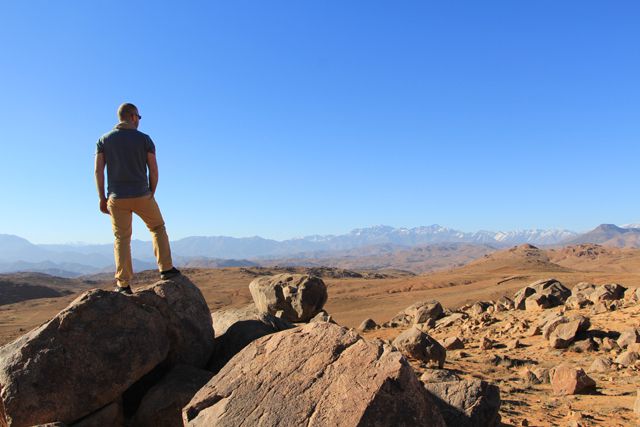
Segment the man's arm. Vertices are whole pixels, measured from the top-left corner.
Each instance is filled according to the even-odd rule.
[[[104,184],[105,181],[104,176],[104,171],[106,163],[104,157],[104,153],[97,153],[95,157],[95,178],[97,191],[99,196],[100,204],[100,211],[106,214],[110,214],[107,208],[107,200],[105,195]]]
[[[149,184],[152,195],[154,195],[157,187],[159,176],[158,166],[156,158],[155,153],[147,152],[147,163],[149,171]]]

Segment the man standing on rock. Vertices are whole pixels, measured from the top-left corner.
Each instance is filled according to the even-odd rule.
[[[141,117],[136,106],[130,103],[123,103],[118,109],[119,122],[113,129],[98,139],[95,160],[95,177],[100,203],[100,211],[111,216],[112,227],[115,238],[114,251],[116,270],[115,277],[117,284],[116,291],[126,294],[132,294],[130,283],[133,277],[133,273],[130,244],[132,232],[132,213],[136,213],[144,222],[151,232],[154,252],[162,280],[177,276],[181,273],[173,266],[168,236],[160,210],[154,198],[159,176],[154,144],[149,136],[137,130]],[[108,180],[107,197],[104,191],[104,171],[106,165]]]

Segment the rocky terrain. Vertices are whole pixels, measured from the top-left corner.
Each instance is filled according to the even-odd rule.
[[[525,245],[490,254],[461,268],[417,276],[397,271],[380,273],[325,268],[307,269],[253,267],[211,270],[185,270],[185,282],[176,287],[171,281],[151,285],[158,273],[137,274],[136,294],[131,298],[100,290],[53,298],[34,299],[0,307],[0,330],[5,347],[0,350],[0,382],[6,420],[18,420],[50,407],[53,389],[74,388],[75,382],[87,382],[93,388],[100,375],[118,379],[101,385],[109,389],[96,392],[82,389],[82,405],[61,402],[58,406],[79,412],[57,412],[46,420],[82,425],[106,418],[113,425],[256,425],[282,425],[285,419],[308,425],[470,425],[634,425],[638,419],[634,409],[638,387],[640,310],[635,250],[583,245],[547,250]],[[35,384],[27,396],[34,396],[26,415],[10,415],[23,406],[24,394],[11,382]],[[145,349],[145,359],[133,358],[123,367],[136,339]],[[184,360],[184,345],[200,347],[200,360]],[[335,424],[336,407],[353,415]],[[116,306],[127,322],[104,308]],[[46,376],[57,371],[66,373],[60,380]],[[87,359],[76,370],[71,358]],[[338,395],[353,395],[349,402],[339,401]],[[108,282],[95,282],[107,290]],[[170,402],[161,409],[157,402]],[[297,403],[278,406],[283,401]]]

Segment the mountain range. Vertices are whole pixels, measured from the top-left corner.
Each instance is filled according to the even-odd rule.
[[[358,248],[370,252],[388,252],[390,247],[399,250],[431,245],[456,243],[463,244],[480,245],[497,249],[525,243],[548,246],[589,242],[619,246],[640,247],[640,229],[603,224],[589,233],[581,234],[567,230],[529,230],[502,232],[483,231],[465,232],[437,225],[408,228],[396,228],[384,225],[357,229],[342,235],[315,235],[279,241],[260,237],[237,238],[224,236],[191,236],[171,242],[176,265],[202,266],[202,267],[258,265],[270,260],[286,259],[288,263],[295,263],[297,259],[334,258],[348,252],[350,257],[357,256]],[[113,270],[113,244],[34,244],[18,236],[0,234],[0,272],[25,271],[34,271],[70,277]],[[151,242],[133,240],[132,247],[135,270],[155,269]]]

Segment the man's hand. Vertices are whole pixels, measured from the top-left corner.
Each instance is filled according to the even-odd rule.
[[[105,199],[101,199],[100,202],[99,207],[101,212],[102,212],[105,214],[109,215],[110,213],[107,206],[107,200]]]

